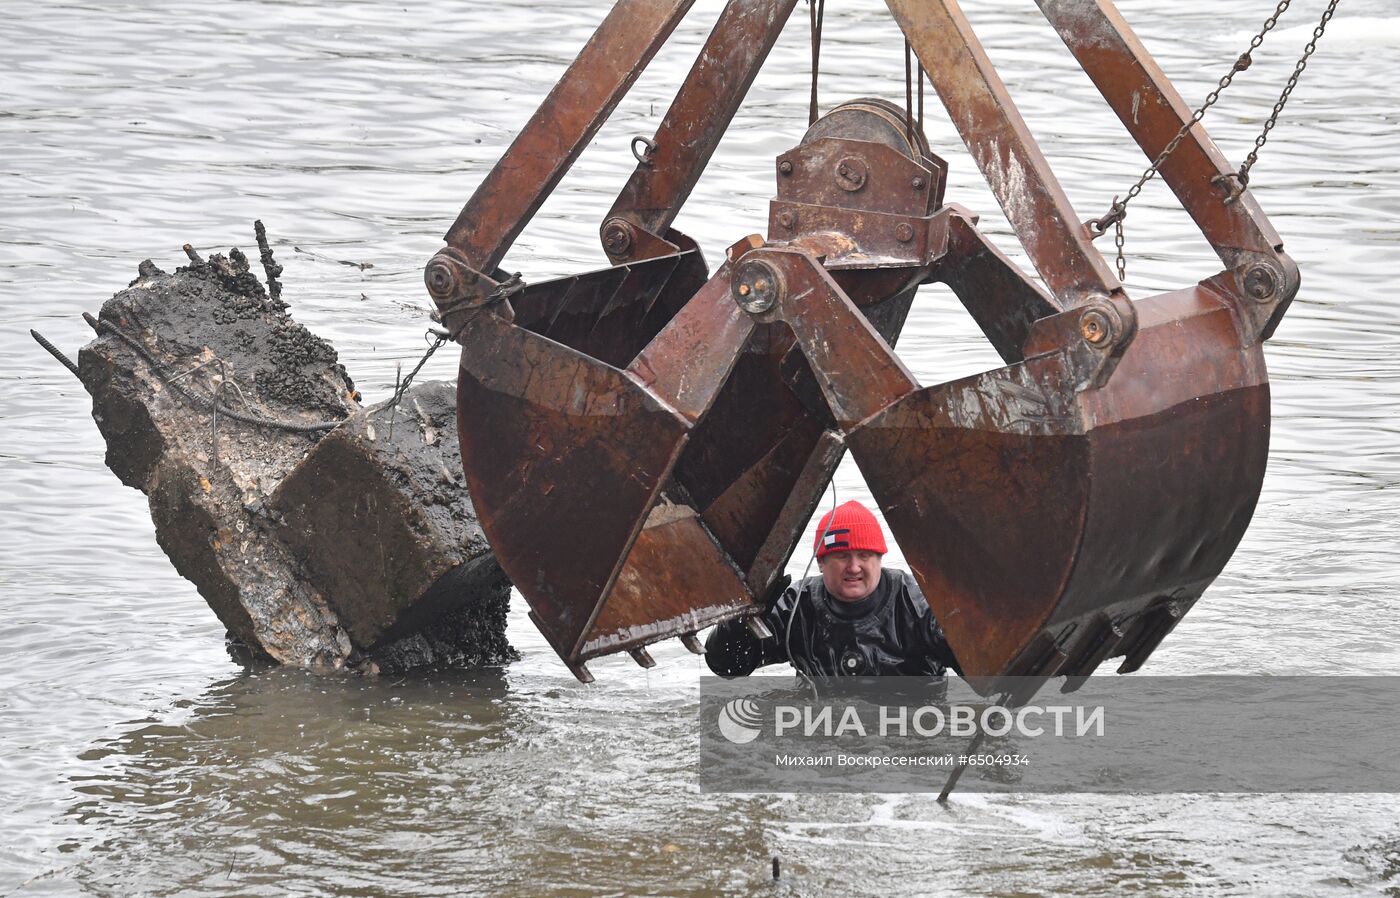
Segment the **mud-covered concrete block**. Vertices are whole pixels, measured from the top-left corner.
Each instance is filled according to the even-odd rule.
[[[372,649],[399,635],[415,632],[503,580],[468,497],[456,435],[454,385],[430,382],[408,389],[396,408],[383,405],[358,411],[316,445],[272,494],[268,506],[278,514],[280,538],[303,560],[312,581],[322,589],[355,644]]]
[[[137,279],[103,306],[97,338],[79,354],[79,374],[93,398],[93,415],[107,443],[107,463],[123,482],[147,493],[158,542],[181,574],[193,582],[235,640],[282,663],[315,669],[407,667],[444,663],[497,664],[513,656],[503,634],[509,586],[482,537],[462,482],[447,386],[418,387],[397,411],[393,452],[344,452],[380,426],[360,400],[333,347],[294,321],[279,298],[268,296],[238,250],[167,273],[145,261]],[[321,539],[332,527],[315,502],[278,506],[304,518],[306,534],[268,501],[295,470],[295,494],[346,503],[353,494],[385,502],[372,515],[335,511],[334,540]],[[263,426],[211,414],[214,399],[242,414],[315,430]],[[308,467],[302,464],[329,434],[336,436]],[[439,483],[414,488],[426,477]]]

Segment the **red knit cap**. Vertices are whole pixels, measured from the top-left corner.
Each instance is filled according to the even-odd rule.
[[[817,528],[814,549],[818,560],[829,553],[844,551],[870,551],[885,555],[887,548],[883,532],[873,513],[860,503],[853,500],[845,503],[823,516]]]

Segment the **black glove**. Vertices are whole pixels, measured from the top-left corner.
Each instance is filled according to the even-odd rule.
[[[792,582],[792,578],[786,574],[781,574],[774,582],[764,596],[760,604],[766,614],[771,610]]]

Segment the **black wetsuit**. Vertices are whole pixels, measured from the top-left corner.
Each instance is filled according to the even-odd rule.
[[[760,641],[741,618],[717,625],[706,642],[706,660],[712,672],[725,677],[747,676],[760,666],[788,661],[812,676],[867,676],[876,675],[939,676],[949,668],[962,673],[915,579],[904,571],[885,569],[875,590],[865,598],[851,603],[831,597],[820,576],[810,577],[800,585],[789,587],[762,617],[775,636]]]

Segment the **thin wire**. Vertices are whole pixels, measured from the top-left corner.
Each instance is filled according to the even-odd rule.
[[[818,117],[818,83],[820,50],[823,24],[824,20],[824,6],[825,0],[808,0],[810,25],[811,49],[811,90],[809,112],[809,126],[815,123]]]
[[[214,400],[211,410],[211,457],[216,464],[221,464],[218,449],[218,419],[221,408],[232,408],[225,406],[219,401],[225,392],[231,390],[238,398],[245,408],[250,407],[240,387],[222,373],[222,360],[215,360],[220,362],[221,374],[221,380],[214,390]]]
[[[913,77],[912,50],[907,37],[904,42],[905,80],[906,93],[905,118],[906,138],[912,151],[915,145],[913,133]]]
[[[831,482],[832,502],[831,511],[827,516],[827,522],[815,543],[801,580],[795,593],[793,609],[786,627],[784,641],[784,649],[790,661],[812,690],[814,697],[819,697],[819,692],[813,679],[792,654],[790,640],[793,625],[801,608],[801,597],[803,593],[803,587],[810,573],[811,566],[816,560],[816,546],[821,545],[834,522],[834,515],[837,505],[837,489],[834,477]]]
[[[924,88],[927,73],[923,66],[921,59],[919,65],[919,70],[917,99],[918,103],[917,107],[918,117],[917,121],[920,133],[923,133],[924,125]]]

